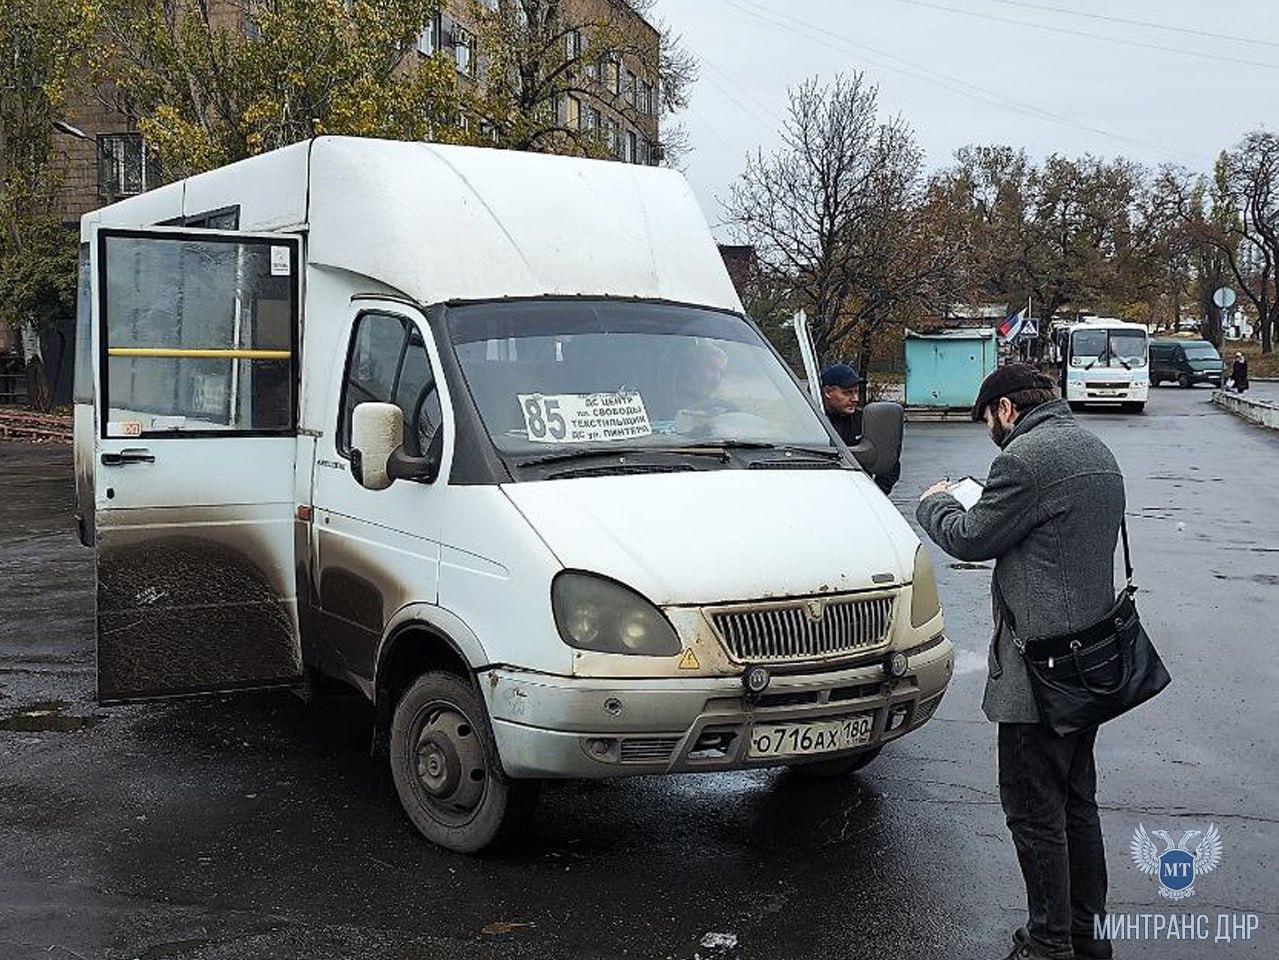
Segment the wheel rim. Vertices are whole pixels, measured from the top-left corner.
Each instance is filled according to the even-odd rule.
[[[422,720],[410,749],[415,791],[433,818],[449,826],[462,826],[473,818],[484,800],[489,777],[483,744],[474,724],[456,705],[449,703],[431,703],[420,714]]]

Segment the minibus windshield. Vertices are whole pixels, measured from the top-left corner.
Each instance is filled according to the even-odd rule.
[[[834,449],[824,425],[776,356],[751,325],[739,316],[700,308],[636,302],[545,300],[451,305],[446,316],[449,335],[479,413],[497,449],[504,455],[535,456],[592,451],[692,448],[721,444],[796,446]]]
[[[1121,367],[1126,368],[1145,367],[1147,363],[1147,335],[1142,329],[1124,328],[1095,328],[1074,330],[1070,343],[1070,366],[1090,369],[1094,367]]]

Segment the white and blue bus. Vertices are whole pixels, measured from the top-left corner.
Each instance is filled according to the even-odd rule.
[[[1149,339],[1147,329],[1140,324],[1105,318],[1088,318],[1078,323],[1062,326],[1056,334],[1061,365],[1062,395],[1076,411],[1086,405],[1119,405],[1125,409],[1140,413],[1144,409],[1149,389]]]

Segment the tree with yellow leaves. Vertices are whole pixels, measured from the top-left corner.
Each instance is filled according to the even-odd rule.
[[[418,54],[416,39],[441,6],[437,0],[93,0],[99,4],[102,45],[95,71],[100,93],[122,112],[137,119],[138,128],[163,165],[166,179],[175,179],[321,134],[335,134],[459,142],[466,136],[459,124],[459,98],[452,58]]]
[[[54,122],[60,119],[70,83],[93,27],[89,8],[79,0],[6,0],[0,7],[0,57],[5,65],[0,77],[0,322],[15,326],[45,327],[73,312],[75,300],[76,235],[62,226],[55,210],[57,181],[52,171]]]

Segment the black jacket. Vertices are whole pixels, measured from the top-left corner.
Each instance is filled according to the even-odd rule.
[[[1232,367],[1232,377],[1235,382],[1235,389],[1241,391],[1248,388],[1248,383],[1247,360],[1234,360]]]
[[[841,414],[825,411],[829,421],[836,432],[847,446],[852,447],[861,440],[863,431],[862,426],[863,418],[861,408],[851,414]],[[899,461],[891,470],[884,474],[873,478],[878,487],[887,495],[900,477],[901,467]]]

